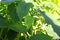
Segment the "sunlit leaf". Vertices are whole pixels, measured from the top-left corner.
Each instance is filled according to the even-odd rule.
[[[28,30],[34,23],[34,18],[31,16],[26,16],[25,19],[25,24],[27,27]]]
[[[60,23],[55,19],[52,17],[54,16],[50,15],[52,14],[46,11],[44,12],[40,10],[39,9],[40,14],[45,18],[45,20],[47,23],[52,25],[54,31],[60,36],[60,30],[59,32],[60,28]]]
[[[59,34],[58,36],[57,33],[56,34],[51,26],[49,26],[47,27],[46,25],[45,29],[48,34],[52,36],[54,37],[52,38],[59,38]]]

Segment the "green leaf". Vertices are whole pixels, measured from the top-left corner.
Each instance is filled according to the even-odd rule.
[[[22,2],[18,4],[17,9],[18,10],[16,10],[18,15],[20,19],[21,20],[24,16],[28,14],[30,8],[34,6],[30,3],[26,3]]]
[[[34,18],[32,16],[28,16],[28,14],[25,18],[25,25],[27,26],[27,30],[28,29],[32,26],[34,22]]]
[[[10,16],[13,22],[18,22],[19,20],[19,18],[16,12],[16,4],[14,3],[10,3],[12,4],[8,5],[7,11],[9,16]]]
[[[21,32],[24,33],[28,31],[26,28],[26,26],[24,26],[21,24],[15,23],[17,24],[12,24],[9,28],[17,32]]]
[[[54,37],[52,38],[59,38],[59,34],[58,36],[56,32],[55,33],[52,27],[50,26],[46,27],[48,26],[45,27],[46,32],[52,36]]]
[[[51,37],[46,34],[41,33],[30,37],[28,40],[52,40],[52,37]]]
[[[9,25],[9,23],[4,17],[0,16],[0,28],[7,28]]]
[[[45,20],[47,23],[52,25],[54,31],[60,36],[60,23],[55,19],[54,18],[51,13],[50,13],[46,11],[44,12],[40,10],[38,10],[40,13],[45,19]]]

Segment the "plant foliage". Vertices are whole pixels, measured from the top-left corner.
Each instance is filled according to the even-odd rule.
[[[0,40],[51,40],[55,39],[60,38],[60,4],[59,6],[60,2],[59,0],[1,0],[0,3]]]

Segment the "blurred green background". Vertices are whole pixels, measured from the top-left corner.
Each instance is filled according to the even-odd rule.
[[[0,40],[49,40],[60,39],[60,0],[0,0]]]

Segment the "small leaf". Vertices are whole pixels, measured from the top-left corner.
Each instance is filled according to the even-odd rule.
[[[31,16],[26,16],[25,19],[25,25],[27,26],[27,30],[28,29],[32,26],[34,22],[34,18]]]

